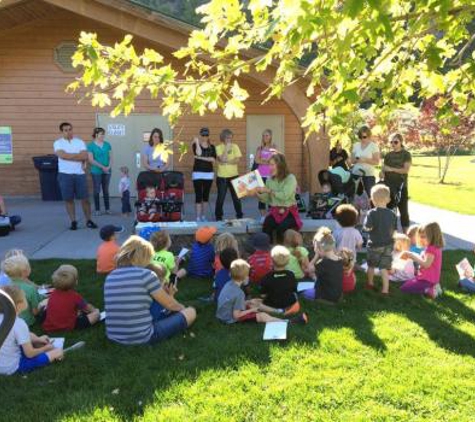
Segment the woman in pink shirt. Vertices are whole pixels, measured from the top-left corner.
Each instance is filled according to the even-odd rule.
[[[407,281],[401,287],[401,291],[405,293],[425,295],[435,299],[441,291],[440,284],[440,280],[442,265],[442,250],[444,246],[444,238],[440,227],[437,222],[433,222],[421,227],[419,234],[421,243],[424,249],[421,255],[411,252],[403,252],[401,259],[410,259],[419,264],[419,273],[415,278]]]
[[[277,150],[272,142],[272,132],[269,128],[263,131],[262,136],[261,145],[257,148],[255,158],[255,163],[257,164],[257,168],[265,184],[266,180],[271,174],[269,162],[272,157],[277,151]],[[264,219],[267,213],[266,204],[260,201],[258,205],[261,215],[262,219]]]

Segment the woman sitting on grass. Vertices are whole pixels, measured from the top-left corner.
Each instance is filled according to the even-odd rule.
[[[122,246],[117,257],[117,269],[111,272],[106,278],[104,288],[104,297],[106,316],[106,336],[111,340],[125,345],[155,343],[171,337],[187,329],[194,321],[196,317],[196,312],[194,308],[186,307],[178,302],[162,288],[162,285],[155,273],[146,268],[150,264],[154,251],[153,246],[148,242],[137,236],[131,236]],[[150,309],[153,301],[155,301],[170,313],[161,312],[159,317],[153,318]]]

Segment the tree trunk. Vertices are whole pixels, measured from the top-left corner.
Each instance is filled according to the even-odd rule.
[[[449,146],[446,151],[445,163],[444,168],[442,172],[439,177],[439,181],[440,185],[445,183],[445,179],[450,165],[451,160],[458,149],[455,147]]]
[[[442,174],[442,164],[441,149],[437,149],[438,167],[438,180],[440,181]]]

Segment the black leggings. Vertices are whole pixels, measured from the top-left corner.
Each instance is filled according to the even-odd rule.
[[[193,180],[193,184],[195,192],[195,203],[199,204],[204,202],[205,203],[209,201],[209,197],[212,184],[213,180],[207,180],[199,179],[197,180]]]
[[[272,215],[267,215],[263,224],[263,232],[267,234],[270,238],[272,242],[276,242],[278,244],[282,244],[285,231],[289,229],[293,229],[298,231],[298,226],[293,215],[290,212],[286,217],[281,223],[277,223]]]
[[[401,191],[401,196],[398,205],[400,216],[401,225],[403,229],[407,229],[408,228],[410,224],[410,220],[408,208],[408,190],[407,183],[405,183]]]

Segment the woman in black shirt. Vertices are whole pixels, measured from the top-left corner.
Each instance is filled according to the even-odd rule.
[[[346,150],[342,148],[341,142],[337,141],[335,145],[330,152],[330,164],[333,168],[340,167],[344,168],[345,170],[349,171],[349,167],[348,163],[349,159],[349,156]]]
[[[209,140],[209,130],[206,126],[200,129],[200,139],[194,137],[192,146],[194,157],[194,162],[192,178],[195,192],[196,212],[196,221],[207,221],[206,214],[208,207],[209,196],[214,176],[214,171],[213,167],[216,157],[216,151],[214,145],[211,144]]]

